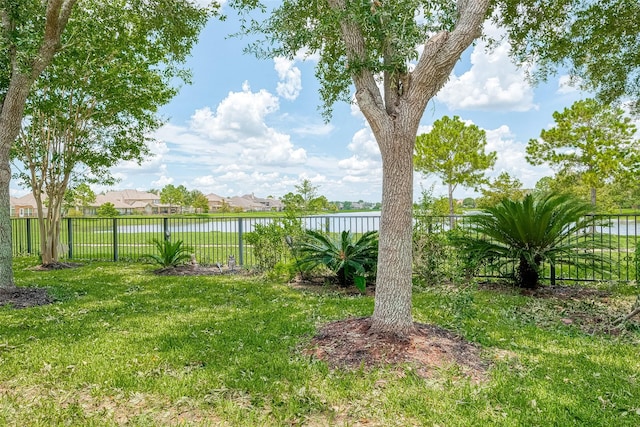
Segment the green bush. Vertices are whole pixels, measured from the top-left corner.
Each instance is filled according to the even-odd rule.
[[[290,251],[289,247],[286,242],[287,236],[297,240],[302,233],[302,228],[300,219],[286,218],[284,219],[276,219],[266,224],[255,224],[252,232],[246,234],[246,241],[252,246],[255,263],[256,268],[260,271],[270,271],[281,261],[287,261],[287,257]]]
[[[164,268],[175,267],[186,262],[186,261],[191,259],[191,249],[183,246],[183,241],[179,240],[173,243],[168,240],[160,239],[155,238],[152,242],[156,247],[158,254],[150,254],[146,256]]]
[[[459,234],[459,230],[445,231],[445,224],[451,223],[448,217],[448,201],[445,206],[437,199],[432,196],[433,188],[429,190],[422,190],[422,196],[414,207],[413,249],[412,254],[414,281],[417,285],[428,286],[433,286],[446,281],[457,282],[461,279],[470,275],[460,254],[451,241],[451,236]]]
[[[483,262],[499,268],[515,265],[515,282],[517,286],[525,288],[536,288],[539,284],[542,261],[546,261],[552,266],[559,264],[572,265],[582,269],[588,269],[606,272],[610,265],[610,261],[601,255],[600,249],[606,248],[605,244],[596,240],[577,236],[587,236],[595,225],[595,219],[589,215],[592,209],[590,205],[568,195],[545,195],[535,196],[529,195],[520,201],[503,200],[496,206],[484,209],[481,214],[470,216],[468,234],[455,239],[463,251],[473,262]]]
[[[420,217],[416,219],[413,234],[413,273],[417,280],[423,285],[432,286],[450,278],[456,266],[452,265],[452,250],[445,233],[440,225],[434,222],[433,217]]]
[[[354,285],[361,291],[365,290],[367,279],[374,279],[377,264],[378,246],[378,233],[373,231],[365,233],[356,240],[353,234],[348,231],[343,231],[337,238],[314,230],[305,230],[306,239],[296,246],[299,257],[298,264],[302,270],[308,270],[321,265],[326,266],[337,275],[340,286],[346,287]]]

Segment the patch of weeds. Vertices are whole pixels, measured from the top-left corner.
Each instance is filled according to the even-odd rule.
[[[552,298],[531,298],[525,305],[511,307],[510,311],[514,318],[523,323],[549,329],[560,330],[567,332],[576,331],[591,335],[608,336],[640,343],[639,323],[631,321],[616,328],[615,321],[628,313],[629,301],[605,298],[570,299]]]

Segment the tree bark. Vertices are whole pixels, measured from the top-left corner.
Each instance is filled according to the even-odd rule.
[[[13,76],[6,93],[0,114],[0,288],[10,288],[15,287],[12,264],[12,231],[10,213],[10,182],[11,178],[10,157],[10,150],[20,130],[24,107],[31,83],[27,76],[19,74]]]
[[[410,132],[392,131],[381,137],[385,140],[380,145],[386,149],[381,148],[383,165],[383,181],[378,263],[374,311],[372,317],[371,332],[404,336],[411,332],[413,325],[411,312],[412,304],[412,249],[413,217],[412,213],[413,193],[413,149],[415,142],[415,133]]]
[[[60,45],[61,35],[66,25],[77,0],[47,0],[46,5],[42,42],[37,53],[28,64],[19,60],[17,53],[19,46],[9,45],[10,63],[11,68],[9,82],[2,102],[0,114],[0,288],[15,287],[12,264],[12,246],[10,208],[10,181],[11,177],[10,160],[10,150],[20,130],[24,113],[25,104],[32,84],[43,71],[51,62]],[[15,23],[7,10],[3,8],[0,12],[4,34],[3,39],[8,34],[14,31],[16,26],[24,23]],[[9,39],[3,41],[9,44]]]

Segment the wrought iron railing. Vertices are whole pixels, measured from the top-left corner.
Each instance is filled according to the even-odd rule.
[[[66,218],[62,220],[60,250],[63,260],[139,261],[155,251],[153,239],[182,240],[186,246],[191,247],[199,263],[205,264],[225,263],[229,255],[234,255],[238,263],[250,268],[255,262],[253,248],[246,242],[246,233],[252,232],[256,224],[267,224],[277,219],[273,217],[168,217]],[[608,247],[602,254],[612,265],[605,274],[590,270],[583,270],[567,265],[558,266],[554,272],[546,265],[544,279],[551,281],[558,280],[574,280],[587,281],[610,280],[629,281],[638,280],[640,250],[635,250],[640,240],[640,214],[634,215],[598,215],[597,219],[606,224],[598,226],[592,232],[570,238],[598,239]],[[357,234],[379,229],[379,213],[353,215],[343,214],[301,217],[302,224],[305,228],[337,233],[347,230]],[[12,242],[14,255],[39,255],[40,236],[37,218],[12,218]],[[431,217],[432,232],[448,233],[452,223],[451,217]],[[500,277],[506,273],[483,268],[478,274],[485,277]],[[454,223],[463,228],[468,216],[455,216]]]

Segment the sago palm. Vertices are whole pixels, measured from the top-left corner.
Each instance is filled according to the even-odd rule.
[[[146,255],[156,263],[160,265],[164,268],[175,267],[191,259],[191,249],[187,247],[183,246],[183,241],[179,240],[173,243],[168,240],[155,238],[153,242],[158,252],[157,254],[152,254]]]
[[[469,218],[469,233],[464,237],[457,239],[462,249],[472,260],[480,263],[484,262],[500,268],[516,263],[515,276],[517,286],[525,288],[536,288],[539,283],[542,261],[547,262],[552,266],[560,264],[567,264],[587,269],[604,270],[608,265],[608,261],[599,255],[604,245],[594,239],[585,238],[595,224],[594,218],[588,215],[592,209],[590,205],[567,195],[550,195],[536,196],[528,195],[521,201],[504,200],[496,206],[484,209],[482,213]]]
[[[299,258],[298,263],[301,268],[308,269],[321,265],[326,266],[335,273],[341,286],[348,286],[354,284],[362,291],[365,286],[365,276],[374,272],[377,263],[378,243],[378,232],[372,231],[365,233],[358,239],[354,241],[354,235],[347,231],[343,231],[338,238],[333,238],[320,232],[312,230],[306,230],[305,235],[306,239],[299,244],[297,248]]]

